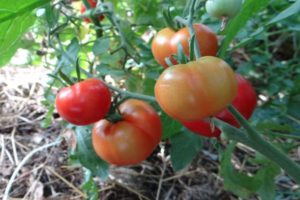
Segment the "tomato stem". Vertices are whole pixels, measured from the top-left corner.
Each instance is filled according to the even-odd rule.
[[[196,0],[191,0],[189,11],[189,13],[187,21],[187,26],[189,30],[190,35],[191,37],[196,34],[195,33],[195,31],[193,25],[193,21],[194,11]],[[194,45],[194,54],[196,58],[200,58],[201,57],[200,48],[198,42],[197,37],[195,36]]]
[[[135,93],[129,91],[123,90],[119,88],[106,83],[107,87],[114,91],[115,91],[122,94],[123,96],[123,98],[131,98],[143,100],[152,102],[156,102],[156,98],[152,96],[146,95]]]
[[[290,158],[284,153],[280,150],[275,147],[270,143],[264,140],[259,134],[248,122],[231,104],[228,108],[228,109],[234,116],[239,123],[245,128],[247,135],[247,141],[245,141],[245,144],[251,147],[259,152],[277,164],[282,168],[292,177],[298,182],[296,183],[300,183],[300,165],[298,164]],[[232,132],[235,132],[236,135],[241,134],[232,128]],[[244,143],[243,141],[240,142]]]

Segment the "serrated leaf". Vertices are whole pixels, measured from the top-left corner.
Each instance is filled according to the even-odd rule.
[[[109,38],[98,38],[95,42],[92,50],[93,52],[96,56],[104,53],[108,53],[107,52],[110,46],[110,42]]]
[[[225,38],[222,43],[221,47],[218,53],[218,56],[222,58],[225,56],[226,51],[229,46],[229,45],[234,38],[238,33],[246,24],[249,19],[250,19],[269,4],[270,0],[258,0],[260,1],[254,0],[248,0],[246,1],[245,1],[241,10],[237,16],[231,21],[229,23],[226,28],[224,32],[225,34]]]
[[[76,72],[76,63],[78,56],[78,55],[80,48],[79,42],[77,38],[73,38],[67,48],[65,52],[62,52],[62,56],[60,58],[60,62],[59,60],[58,66],[60,66],[63,73],[67,75],[70,75],[72,71]]]
[[[262,199],[263,200],[267,200],[274,199],[275,197],[275,182],[274,180],[275,176],[279,174],[280,172],[280,168],[276,165],[273,163],[269,161],[256,175],[256,179],[260,179],[262,183],[262,184],[259,190],[258,189],[258,193]]]
[[[170,154],[173,167],[176,171],[180,170],[188,166],[199,152],[202,147],[202,141],[203,139],[197,135],[192,133],[186,129],[183,129],[180,133],[170,138],[171,146]]]
[[[224,179],[224,185],[225,189],[232,191],[234,193],[239,196],[243,198],[247,198],[258,190],[262,184],[260,179],[256,179],[253,177],[248,176],[242,173],[237,171],[232,165],[231,160],[231,156],[235,147],[235,143],[232,143],[228,146],[227,146],[226,150],[223,155],[221,161],[221,172],[220,170],[221,175]]]
[[[76,127],[75,132],[76,130],[77,144],[75,154],[78,159],[82,165],[91,171],[94,176],[98,176],[103,179],[106,179],[108,176],[108,170],[109,166],[106,162],[99,158],[95,152],[92,146],[91,135],[91,129],[88,127]]]

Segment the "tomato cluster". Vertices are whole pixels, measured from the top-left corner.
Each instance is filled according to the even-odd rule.
[[[104,160],[112,164],[119,165],[137,164],[148,157],[159,143],[162,135],[162,127],[160,118],[154,109],[146,103],[140,100],[135,100],[131,99],[124,102],[117,108],[122,118],[115,121],[109,121],[105,119],[106,115],[110,115],[109,112],[111,105],[111,94],[108,88],[100,79],[90,78],[68,87],[62,88],[56,96],[56,105],[58,112],[62,118],[71,123],[77,125],[87,125],[95,123],[92,132],[92,141],[94,149],[99,156]]]
[[[189,43],[190,36],[188,28],[183,28],[176,32],[169,28],[165,28],[158,32],[152,42],[152,52],[157,62],[162,65],[165,69],[158,79],[155,86],[155,95],[160,106],[169,116],[179,121],[190,130],[198,134],[208,137],[219,137],[221,131],[210,123],[209,117],[216,117],[239,128],[239,124],[230,112],[226,108],[230,103],[248,120],[256,106],[256,96],[255,91],[249,82],[240,75],[236,75],[229,65],[220,58],[215,57],[217,50],[217,37],[209,28],[202,24],[194,24],[193,27],[195,31],[195,38],[200,48],[200,52],[202,57],[184,64],[178,64],[173,55],[177,53],[179,44],[182,45],[184,54],[188,57],[190,52]],[[166,61],[167,57],[174,65],[169,68]]]
[[[183,48],[185,55],[189,57],[189,43],[190,35],[187,27],[181,29],[176,32],[169,28],[165,28],[159,31],[153,39],[151,47],[153,56],[157,62],[165,68],[169,66],[166,62],[165,59],[169,58],[173,64],[177,64],[176,60],[171,56],[177,54],[177,49],[179,44],[181,44]],[[201,24],[195,24],[193,25],[195,32],[195,37],[197,40],[200,48],[200,52],[202,56],[215,56],[217,52],[218,42],[216,35],[205,25]]]
[[[91,8],[95,8],[97,5],[97,0],[88,0],[88,2],[91,7]],[[83,5],[85,4],[81,4],[81,13],[84,13],[86,11],[86,7]],[[106,17],[103,15],[101,15],[98,17],[99,21],[101,21]],[[89,23],[92,21],[88,18],[84,18],[84,21],[88,23]]]

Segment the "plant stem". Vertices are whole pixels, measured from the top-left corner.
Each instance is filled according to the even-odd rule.
[[[248,135],[248,145],[262,154],[277,164],[283,169],[285,170],[287,174],[294,178],[296,182],[300,184],[300,165],[298,164],[290,158],[284,153],[275,147],[270,143],[264,140],[248,122],[233,106],[229,106],[228,109],[234,116],[237,120],[245,129]]]
[[[195,33],[193,25],[194,8],[195,6],[196,0],[189,0],[191,1],[190,5],[188,18],[187,23],[190,35],[192,38],[192,36],[196,34]],[[200,48],[198,42],[197,37],[195,36],[194,45],[194,54],[196,58],[200,58],[201,57]]]
[[[97,38],[99,38],[103,36],[103,32],[101,26],[101,25],[97,17],[93,16],[90,16],[92,20],[92,21],[97,28],[96,27],[96,32]],[[88,1],[89,0],[83,0],[83,3],[86,9],[86,10],[91,9],[91,7]]]
[[[135,93],[120,89],[121,88],[118,88],[106,83],[107,87],[114,91],[115,91],[122,94],[124,98],[133,98],[147,101],[152,102],[156,102],[156,98],[152,96],[140,94]]]

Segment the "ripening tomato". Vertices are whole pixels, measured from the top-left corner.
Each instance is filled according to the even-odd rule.
[[[172,54],[171,45],[170,47],[170,42],[172,38],[175,33],[176,32],[169,28],[165,28],[161,30],[160,30],[154,38],[151,45],[152,53],[157,62],[165,68],[169,67],[168,66],[168,65],[165,61],[166,58],[170,58],[173,64],[177,64],[176,63],[175,59],[171,56]]]
[[[236,76],[238,84],[237,97],[233,100],[232,104],[246,119],[250,118],[257,104],[257,98],[256,93],[250,82],[240,75],[237,74]],[[240,127],[239,123],[236,120],[232,114],[226,109],[215,116],[218,118],[236,127]]]
[[[122,165],[138,164],[140,162],[146,159],[153,151],[160,141],[162,133],[162,127],[160,119],[155,110],[148,104],[140,100],[131,99],[122,103],[119,108],[120,113],[123,119],[114,123],[105,119],[101,120],[94,125],[92,133],[92,139],[93,147],[98,156],[109,163],[121,166]]]
[[[179,64],[166,69],[160,76],[157,81],[155,87],[155,95],[160,106],[168,115],[180,121],[192,121],[215,115],[223,109],[229,104],[230,104],[235,97],[237,92],[237,83],[234,72],[226,62],[216,57],[206,56],[194,61],[192,61],[186,64]]]
[[[90,78],[85,80],[68,87],[66,87],[60,90],[56,97],[56,107],[61,117],[67,121],[73,124],[78,125],[87,125],[96,122],[105,117],[108,112],[110,108],[111,102],[111,94],[109,90],[105,84],[101,80],[94,78]]]
[[[176,60],[171,56],[177,54],[177,48],[180,42],[182,44],[184,52],[189,57],[189,41],[190,37],[189,33],[188,28],[183,28],[176,32],[169,28],[165,28],[160,31],[157,34],[154,38],[152,42],[152,52],[154,57],[157,62],[165,68],[169,67],[165,61],[166,58],[170,58],[173,64],[177,64]],[[206,26],[202,24],[195,24],[193,25],[195,32],[195,34],[200,50],[202,56],[215,56],[217,52],[218,45],[218,41],[216,35]]]
[[[195,35],[195,39],[197,39],[200,50],[201,56],[215,56],[217,52],[218,46],[218,41],[216,36],[206,25],[200,24],[194,24],[193,27],[194,27]],[[181,43],[183,47],[184,52],[186,56],[189,56],[189,39],[191,38],[187,27],[184,27],[175,33],[171,41],[171,47],[173,54],[177,54],[178,45]]]
[[[89,4],[90,4],[91,8],[95,8],[97,4],[97,0],[88,0]],[[85,8],[84,4],[81,4],[81,13],[84,13],[86,10],[86,6]],[[101,15],[98,17],[99,21],[101,21],[106,17],[103,15]],[[84,21],[88,23],[89,23],[92,21],[88,18],[84,18]]]
[[[242,6],[242,0],[207,0],[206,5],[205,5],[207,13],[211,16],[218,18],[227,17],[231,18],[235,16],[240,10]]]
[[[238,85],[237,94],[232,103],[232,104],[246,119],[250,118],[257,104],[257,100],[256,93],[250,82],[246,80],[242,75],[236,74],[236,77]],[[200,135],[208,137],[218,137],[221,132],[216,126],[215,129],[212,129],[210,123],[203,119],[199,120],[186,122],[182,122],[183,125],[193,132]],[[215,116],[221,120],[226,122],[236,127],[240,127],[239,123],[236,120],[232,114],[226,109],[225,109],[219,113]]]

